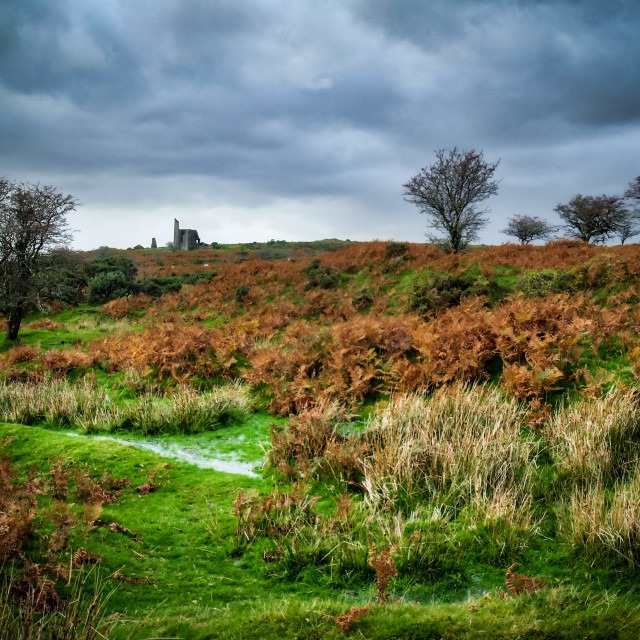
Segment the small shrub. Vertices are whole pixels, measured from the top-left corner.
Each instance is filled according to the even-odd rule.
[[[152,298],[158,298],[169,293],[180,291],[184,285],[192,285],[208,281],[217,275],[215,271],[207,273],[194,273],[184,274],[180,276],[166,277],[157,277],[145,279],[139,282],[133,283],[132,289]],[[196,262],[200,265],[200,260]]]
[[[636,270],[630,265],[628,260],[620,256],[616,256],[605,254],[594,257],[581,265],[576,269],[577,277],[581,288],[595,288],[608,287],[615,282],[627,282],[637,277]]]
[[[259,249],[257,253],[258,257],[262,260],[274,260],[283,259],[287,257],[287,252],[281,249],[274,249],[270,247],[264,247]]]
[[[457,275],[447,272],[434,272],[429,274],[424,282],[414,284],[410,302],[410,310],[424,317],[431,315],[435,310],[442,309],[458,305],[463,297],[485,295],[487,291],[486,283],[467,273]]]
[[[551,294],[574,293],[578,290],[578,280],[575,273],[571,271],[553,270],[544,270],[525,274],[518,279],[518,289],[523,292],[525,296],[530,298],[537,297],[544,297]]]
[[[132,281],[127,279],[126,275],[119,271],[98,273],[90,282],[89,287],[88,300],[89,304],[103,304],[111,300],[129,295],[134,292],[134,285]]]
[[[382,270],[385,273],[393,273],[404,267],[404,266],[409,259],[409,249],[408,245],[404,243],[392,242],[385,247],[385,261]]]
[[[250,288],[248,285],[241,285],[236,288],[235,293],[235,300],[240,303],[244,301],[249,294]]]
[[[101,273],[115,272],[119,272],[124,274],[127,280],[131,281],[135,280],[138,271],[137,268],[131,259],[122,255],[113,255],[107,257],[94,260],[87,266],[86,270],[89,278],[92,278]]]
[[[369,311],[374,304],[375,300],[374,296],[367,292],[363,291],[352,298],[352,303],[354,308],[361,312],[365,312]]]
[[[340,280],[340,271],[334,267],[326,265],[322,265],[320,259],[315,259],[303,269],[303,273],[307,276],[308,281],[305,287],[305,291],[318,288],[328,290],[337,288]]]
[[[409,251],[409,247],[406,243],[396,242],[390,242],[385,248],[385,260],[388,261],[402,256],[406,256]]]

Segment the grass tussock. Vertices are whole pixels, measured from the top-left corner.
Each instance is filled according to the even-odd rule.
[[[390,514],[372,510],[368,504],[345,493],[338,496],[335,510],[323,511],[318,504],[320,496],[313,493],[309,484],[297,483],[289,490],[279,486],[269,494],[239,491],[233,503],[232,515],[236,518],[235,539],[235,555],[259,552],[273,578],[321,580],[334,586],[345,586],[349,584],[372,584],[376,576],[383,575],[384,593],[390,583],[385,583],[383,565],[388,568],[387,578],[401,574],[430,579],[442,571],[449,555],[457,553],[451,537],[452,512],[443,505],[439,508],[421,508],[407,515],[397,512]],[[381,565],[376,568],[376,561],[382,553]],[[393,548],[393,564],[388,558]]]
[[[497,390],[458,384],[440,391],[429,398],[418,395],[398,396],[366,426],[364,437],[370,446],[370,452],[363,464],[363,482],[367,498],[374,504],[392,504],[401,496],[409,499],[453,496],[456,502],[474,500],[485,503],[490,497],[494,509],[501,510],[500,504],[517,504],[526,489],[531,467],[535,465],[535,457],[528,441],[520,436],[524,421],[524,413],[519,403],[505,400]]]
[[[574,492],[565,509],[563,523],[566,535],[576,548],[584,550],[596,561],[603,563],[608,562],[623,563],[631,569],[637,569],[640,565],[640,473],[636,471],[628,481],[617,483],[613,492],[606,490],[600,481]]]
[[[636,468],[640,455],[640,406],[638,402],[638,393],[616,386],[602,397],[592,400],[568,404],[550,417],[545,426],[545,435],[551,449],[556,467],[560,471],[570,475],[573,479],[591,484],[595,482],[609,483],[625,476]]]
[[[404,577],[420,575],[433,579],[460,565],[461,548],[480,554],[494,562],[522,553],[539,534],[545,511],[534,503],[534,487],[538,466],[539,449],[526,424],[526,411],[519,402],[505,400],[498,390],[458,384],[426,397],[415,394],[398,396],[374,414],[361,432],[349,424],[349,415],[335,405],[317,407],[291,419],[288,429],[273,429],[268,465],[281,475],[301,482],[327,481],[343,492],[335,498],[336,511],[314,510],[316,503],[298,481],[293,492],[283,495],[281,488],[270,496],[237,496],[238,543],[247,548],[257,539],[269,539],[268,562],[289,575],[295,575],[305,567],[320,566],[330,573],[332,581],[343,572],[370,578],[370,545],[394,549],[395,566]],[[275,509],[276,504],[286,504],[288,509]]]
[[[236,383],[201,393],[187,387],[178,387],[172,395],[162,398],[147,392],[132,402],[119,401],[106,390],[87,379],[77,382],[71,382],[65,379],[51,379],[38,384],[30,384],[4,381],[0,383],[0,421],[27,424],[46,423],[54,426],[76,428],[88,433],[131,430],[146,434],[169,433],[191,433],[214,429],[231,421],[239,421],[246,418],[251,412],[251,400],[246,388]]]
[[[286,476],[311,479],[336,478],[360,484],[368,501],[373,505],[395,505],[398,500],[415,504],[422,500],[436,499],[458,505],[472,501],[483,502],[496,511],[502,511],[501,504],[512,505],[524,497],[529,477],[536,464],[535,450],[530,441],[521,435],[525,425],[525,411],[519,402],[506,400],[498,390],[462,384],[442,388],[430,397],[414,394],[396,396],[370,419],[362,432],[348,430],[349,414],[336,405],[319,406],[291,419],[287,429],[277,428],[272,431],[272,447],[267,464]]]
[[[31,384],[18,382],[0,381],[0,420],[13,423],[30,424],[46,422],[62,427],[72,425],[84,416],[94,415],[100,412],[109,402],[108,392],[95,386],[92,382],[86,379],[74,383],[64,379],[50,379],[37,384]]]
[[[45,596],[44,587],[29,591],[24,598],[16,598],[16,584],[12,579],[5,576],[0,585],[0,627],[3,637],[12,640],[100,640],[111,637],[117,625],[117,620],[109,619],[107,612],[108,601],[111,594],[105,581],[92,575],[93,587],[87,585],[88,575],[96,573],[96,568],[87,569],[78,570],[70,581],[69,591],[66,600],[60,602],[60,607],[43,610],[42,603]]]
[[[615,386],[602,397],[563,405],[538,429],[530,428],[523,403],[505,398],[496,388],[455,384],[428,397],[416,394],[397,396],[376,412],[360,432],[349,425],[349,415],[335,405],[319,406],[291,419],[288,429],[273,429],[269,466],[286,477],[306,481],[328,481],[345,492],[337,500],[336,516],[314,512],[304,493],[295,500],[308,506],[304,520],[281,511],[279,527],[254,526],[252,536],[271,536],[274,531],[287,531],[290,540],[297,540],[297,561],[304,564],[327,553],[335,567],[366,573],[367,542],[384,540],[395,548],[399,571],[416,571],[416,562],[437,572],[450,561],[451,549],[467,548],[493,561],[523,552],[532,544],[541,544],[546,535],[560,535],[577,550],[605,565],[613,559],[636,568],[640,555],[640,485],[638,440],[640,419],[636,391]],[[265,514],[265,502],[254,505],[254,514]]]

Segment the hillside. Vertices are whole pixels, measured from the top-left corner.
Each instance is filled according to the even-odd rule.
[[[5,578],[2,625],[17,630],[19,614],[36,624],[43,612],[55,621],[79,574],[90,599],[94,582],[106,592],[119,587],[95,614],[102,633],[113,637],[264,638],[577,637],[637,637],[640,629],[637,571],[640,560],[640,415],[637,377],[640,373],[640,245],[601,247],[564,240],[536,246],[477,247],[456,257],[429,245],[377,242],[278,243],[184,252],[137,250],[110,253],[134,262],[140,291],[99,305],[52,305],[51,312],[27,318],[18,343],[0,343],[0,437],[4,453],[0,554]]]

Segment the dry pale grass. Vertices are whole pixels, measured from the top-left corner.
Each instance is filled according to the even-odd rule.
[[[94,331],[98,330],[118,336],[121,336],[131,331],[133,325],[130,319],[124,318],[114,319],[101,315],[86,315],[77,321],[74,327],[75,330],[90,331]]]
[[[569,473],[577,480],[592,483],[597,480],[607,482],[622,477],[635,468],[640,454],[640,448],[637,443],[640,432],[640,409],[637,392],[614,386],[605,396],[594,400],[584,401],[566,406],[551,416],[545,426],[545,436],[548,442],[558,469]]]
[[[602,483],[598,482],[576,491],[567,504],[565,509],[563,526],[565,534],[575,545],[589,549],[597,555],[604,553],[617,555],[626,561],[630,567],[640,566],[640,472],[636,472],[627,482],[616,485],[613,495],[607,493]]]
[[[597,556],[609,557],[613,554],[622,558],[632,567],[640,565],[640,473],[638,469],[640,462],[640,410],[637,391],[615,386],[601,398],[565,406],[549,419],[545,427],[545,435],[557,469],[573,483],[571,491],[563,502],[561,520],[563,533],[574,545],[587,549]]]
[[[51,379],[38,384],[29,384],[4,381],[0,381],[0,420],[7,422],[29,424],[41,421],[50,421],[60,425],[70,424],[80,416],[95,414],[101,411],[109,402],[107,391],[97,388],[91,381],[85,380],[72,383],[64,379]]]
[[[417,395],[399,396],[369,422],[365,436],[371,444],[371,452],[363,462],[366,497],[372,503],[393,503],[398,496],[425,495],[435,497],[449,496],[455,499],[491,505],[491,512],[504,512],[507,504],[517,504],[524,499],[528,479],[535,462],[535,456],[529,442],[520,436],[524,421],[524,411],[519,403],[507,400],[496,390],[456,383],[427,398]]]
[[[137,430],[147,433],[196,431],[209,429],[229,419],[245,419],[251,411],[251,399],[246,388],[238,382],[217,388],[205,393],[200,393],[188,387],[178,387],[172,395],[162,399],[147,391],[133,402],[116,402],[107,390],[99,387],[89,380],[70,382],[64,379],[51,379],[38,384],[30,384],[0,381],[0,421],[28,424],[47,422],[60,426],[70,425],[86,432],[97,432],[123,428]]]
[[[535,531],[545,516],[536,516],[533,506],[533,499],[531,495],[526,489],[531,475],[527,475],[524,483],[518,483],[512,478],[508,479],[493,487],[479,487],[475,494],[470,497],[467,512],[467,517],[476,524],[501,521],[513,528],[530,531]]]

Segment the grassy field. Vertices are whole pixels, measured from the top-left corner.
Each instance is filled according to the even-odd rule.
[[[332,243],[321,254],[304,246],[228,247],[192,253],[129,251],[142,278],[216,270],[217,276],[153,299],[143,295],[113,300],[102,306],[57,307],[27,319],[17,343],[0,342],[0,554],[2,581],[0,625],[8,638],[637,638],[640,634],[640,408],[638,396],[640,246],[595,247],[561,240],[542,247],[481,247],[456,257],[429,246],[394,243]]]

